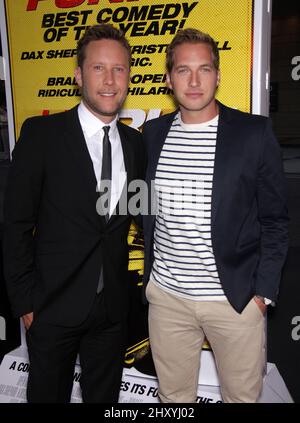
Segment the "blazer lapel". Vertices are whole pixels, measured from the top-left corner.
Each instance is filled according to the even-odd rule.
[[[121,142],[125,168],[126,174],[126,179],[121,194],[120,192],[120,197],[114,211],[112,215],[106,224],[112,224],[118,216],[120,218],[119,211],[119,206],[120,200],[124,195],[127,196],[128,192],[124,192],[125,189],[127,191],[128,185],[134,176],[134,165],[135,167],[134,158],[134,152],[130,142],[120,122],[117,122],[117,126]]]
[[[235,135],[232,132],[232,128],[230,124],[230,110],[218,102],[219,106],[219,120],[216,147],[214,169],[212,193],[212,200],[211,223],[213,228],[217,213],[222,198],[226,193],[226,188],[230,172],[232,172],[231,165],[232,167],[232,159],[235,155],[233,150],[235,145],[234,140]]]
[[[135,164],[134,161],[134,156],[132,147],[130,143],[130,141],[127,137],[121,124],[118,121],[117,126],[121,142],[124,160],[125,170],[127,174],[127,179],[128,183],[132,180],[133,176],[133,172]]]
[[[169,131],[173,121],[178,111],[170,114],[165,117],[165,120],[161,121],[160,124],[156,127],[156,131],[151,136],[152,139],[148,141],[149,143],[148,149],[149,153],[148,164],[146,180],[149,185],[153,179],[154,180],[159,159],[164,143]],[[148,135],[149,139],[151,137]]]
[[[97,186],[97,182],[92,161],[89,154],[82,129],[80,123],[76,106],[68,112],[66,112],[67,122],[65,129],[65,142],[70,152],[70,156],[75,161],[78,173],[82,182],[81,186],[80,195],[87,195],[87,206],[90,205],[87,209],[90,214],[90,217],[97,216],[95,212],[96,210],[96,205],[99,195],[96,190]],[[100,215],[98,220],[102,221]],[[104,221],[102,223],[104,226],[105,220],[103,216]]]

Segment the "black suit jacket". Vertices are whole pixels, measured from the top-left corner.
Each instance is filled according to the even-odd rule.
[[[14,150],[5,200],[4,259],[7,288],[14,315],[19,316],[32,311],[41,319],[60,325],[71,326],[79,324],[86,318],[94,300],[102,264],[104,273],[104,292],[106,305],[111,320],[120,320],[127,313],[127,282],[128,254],[127,237],[131,219],[130,215],[112,216],[106,225],[105,218],[98,215],[96,209],[98,195],[96,191],[96,179],[93,168],[79,120],[76,107],[70,111],[44,117],[36,117],[26,120],[22,127],[20,138]],[[118,128],[122,145],[128,184],[132,179],[142,179],[144,175],[144,146],[139,132],[118,122]]]
[[[211,222],[212,243],[218,271],[222,286],[229,301],[238,312],[242,311],[253,295],[260,295],[275,301],[278,293],[281,271],[286,256],[288,245],[288,220],[285,188],[280,149],[271,129],[270,120],[264,117],[245,113],[229,108],[219,103],[220,110],[213,180]],[[174,113],[146,122],[143,133],[148,153],[148,165],[146,180],[149,186],[151,181],[155,179],[155,174],[161,150],[175,115]],[[148,281],[153,262],[153,240],[155,216],[144,216],[145,258],[144,289]]]

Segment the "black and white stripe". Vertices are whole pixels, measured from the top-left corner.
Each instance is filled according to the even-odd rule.
[[[170,129],[159,158],[155,179],[155,187],[158,203],[158,213],[156,219],[154,238],[154,262],[151,277],[161,288],[180,296],[195,300],[224,300],[225,296],[219,278],[212,246],[211,235],[211,210],[212,188],[217,131],[218,116],[212,120],[203,124],[191,125],[184,124],[181,120],[180,114],[177,114]]]

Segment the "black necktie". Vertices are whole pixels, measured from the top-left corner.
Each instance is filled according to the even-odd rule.
[[[107,192],[107,184],[111,183],[112,177],[112,168],[111,149],[111,145],[108,134],[111,127],[108,126],[104,126],[103,129],[104,133],[103,142],[102,165],[101,178],[101,185],[103,180],[105,182],[105,186],[100,188],[100,195],[106,192],[106,197],[108,194],[108,201],[102,204],[107,210],[107,214],[104,214],[107,222],[109,218],[110,198],[111,188],[110,184]]]
[[[103,126],[104,135],[103,140],[102,163],[101,177],[100,186],[100,195],[107,191],[103,185],[102,186],[102,181],[105,181],[106,184],[111,182],[112,176],[112,169],[111,150],[111,146],[108,134],[110,127],[108,126]],[[97,288],[97,295],[102,291],[104,286],[103,277],[103,267],[101,267],[99,280]],[[107,208],[107,212],[105,215],[106,223],[109,219],[110,195],[110,185],[108,192],[109,198],[107,204],[102,203],[103,207]]]

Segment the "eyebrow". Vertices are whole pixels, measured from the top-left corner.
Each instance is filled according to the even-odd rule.
[[[91,63],[92,66],[95,65],[107,66],[108,64],[104,62],[96,61],[95,61]],[[124,67],[124,68],[128,67],[128,65],[123,63],[124,64],[120,63],[114,63],[109,65],[113,66]]]
[[[176,66],[175,65],[174,69],[184,68],[188,68],[190,66],[187,64],[180,64]],[[202,64],[199,66],[200,68],[207,67],[214,68],[214,65],[209,63],[206,63]]]

